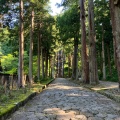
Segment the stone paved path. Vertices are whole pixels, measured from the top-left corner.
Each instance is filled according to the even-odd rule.
[[[120,120],[120,105],[111,100],[106,97],[95,92],[92,92],[88,90],[78,86],[78,85],[71,82],[62,78],[57,78],[54,82],[49,85],[49,87],[33,99],[27,103],[24,107],[21,108],[13,114],[9,120]]]

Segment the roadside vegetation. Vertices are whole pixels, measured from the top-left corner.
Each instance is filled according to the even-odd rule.
[[[39,81],[41,82],[34,83],[30,88],[27,84],[26,87],[23,89],[19,89],[15,88],[11,90],[7,91],[7,93],[4,92],[4,90],[3,86],[0,86],[0,116],[4,115],[7,111],[8,112],[17,105],[23,101],[26,101],[24,100],[28,99],[29,96],[33,94],[36,94],[42,91],[43,87],[47,87],[44,85],[46,85],[52,81],[52,80],[51,78],[47,78],[43,80]]]

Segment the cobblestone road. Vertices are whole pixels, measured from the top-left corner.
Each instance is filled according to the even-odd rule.
[[[120,105],[111,100],[104,96],[95,92],[92,92],[88,90],[78,86],[78,85],[71,82],[62,78],[57,78],[54,82],[49,85],[48,88],[41,93],[35,97],[30,101],[23,107],[22,107],[11,116],[12,117],[7,120],[120,120]]]

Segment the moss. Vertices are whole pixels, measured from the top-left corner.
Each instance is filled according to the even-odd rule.
[[[54,81],[52,79],[48,78],[44,79],[43,78],[40,82],[40,84],[45,85],[46,85],[52,81]]]
[[[8,111],[12,109],[14,107],[20,102],[24,100],[32,93],[34,92],[30,91],[29,91],[25,94],[21,93],[21,91],[14,91],[14,95],[11,99],[10,96],[7,101],[2,101],[0,105],[0,115],[4,114]]]
[[[1,94],[0,97],[0,117],[6,114],[7,113],[8,113],[14,108],[18,105],[19,107],[19,103],[21,103],[26,100],[29,96],[33,94],[33,93],[40,92],[42,91],[42,87],[43,87],[52,81],[51,79],[45,79],[47,80],[42,80],[41,83],[37,84],[33,84],[31,88],[26,87],[25,89],[13,90],[12,90],[8,93],[6,94],[0,93]]]
[[[6,106],[4,106],[4,108],[0,106],[0,116],[4,115],[5,113],[10,111],[11,109],[15,107],[15,105],[11,104],[6,104]]]

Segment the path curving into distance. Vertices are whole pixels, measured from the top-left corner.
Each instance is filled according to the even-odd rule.
[[[22,107],[11,116],[12,117],[6,120],[120,120],[120,104],[119,104],[104,96],[95,92],[91,91],[88,90],[78,86],[78,85],[67,80],[63,78],[58,78],[48,86],[48,88],[28,102],[24,107]]]

